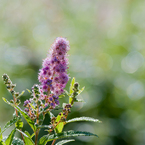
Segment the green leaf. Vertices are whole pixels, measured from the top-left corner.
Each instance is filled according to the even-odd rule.
[[[1,139],[0,141],[0,145],[6,145]]]
[[[7,99],[3,98],[3,99],[6,103],[10,105],[19,111],[23,116],[32,129],[35,133],[36,127],[34,124],[34,123],[29,117],[23,110],[20,110],[22,109],[17,106],[9,102]]]
[[[30,134],[26,131],[25,130],[25,134],[29,137],[24,136],[24,139],[25,145],[34,145],[34,143],[32,139],[31,138]]]
[[[66,95],[62,94],[58,96],[60,97],[58,98],[61,98],[66,97],[64,96]]]
[[[73,92],[73,90],[75,82],[75,77],[73,77],[73,78],[70,85],[70,96]]]
[[[64,93],[69,96],[69,94],[67,90],[64,90]]]
[[[73,99],[70,95],[69,100],[69,104],[73,105],[72,100],[73,102]]]
[[[76,100],[73,101],[76,102],[84,102],[85,104],[84,100],[80,99],[76,99]]]
[[[68,123],[79,121],[85,121],[98,122],[100,123],[102,121],[100,121],[97,119],[96,119],[89,117],[81,117],[77,118],[74,118],[67,121],[65,122]]]
[[[32,93],[29,89],[26,89],[31,95]]]
[[[61,133],[54,134],[50,135],[44,135],[44,136],[40,138],[38,145],[45,145],[46,143],[55,139],[59,139],[69,137],[85,136],[94,136],[99,137],[97,135],[89,132],[80,131],[76,131],[70,130],[72,131],[65,131]]]
[[[23,127],[23,122],[20,120],[19,120],[15,123],[15,127],[19,129],[22,129]]]
[[[4,139],[3,138],[1,132],[1,126],[0,128],[0,140]]]
[[[34,133],[30,136],[30,138],[34,138],[32,137],[36,134]]]
[[[20,93],[22,94],[18,94],[20,95],[16,98],[19,98],[23,95],[25,91],[24,90]]]
[[[33,104],[31,103],[29,103],[29,104],[34,111],[35,109],[35,108]]]
[[[7,129],[14,124],[21,118],[18,117],[14,117],[13,119],[6,123],[1,132],[0,135]]]
[[[12,141],[14,137],[14,135],[16,131],[16,129],[12,130],[5,142],[6,145],[11,145]]]
[[[16,129],[16,130],[25,136],[28,137],[22,130]]]
[[[78,95],[83,91],[85,87],[82,88],[82,89],[78,91]]]
[[[40,125],[36,128],[38,129],[43,128],[49,128],[49,129],[53,127],[50,125]]]
[[[48,113],[50,117],[50,118],[55,117],[53,114],[54,113],[49,112]]]
[[[1,134],[0,137],[0,145],[4,145],[6,144],[2,141],[3,137],[1,133],[1,128],[0,126],[0,134]]]
[[[22,140],[18,138],[14,137],[12,141],[12,145],[24,145],[23,140]],[[4,141],[9,137],[5,136],[3,137],[3,141]]]
[[[31,138],[31,134],[30,136],[29,132],[25,131],[24,133],[30,138]],[[34,134],[35,136],[35,133]]]
[[[71,140],[63,140],[56,143],[56,145],[62,145],[69,142],[74,141],[76,140],[72,139],[69,139]]]
[[[61,133],[65,124],[65,122],[61,122],[56,126],[55,130],[57,133]],[[59,114],[56,119],[56,122],[59,122],[63,116],[63,115],[62,111],[60,116]]]

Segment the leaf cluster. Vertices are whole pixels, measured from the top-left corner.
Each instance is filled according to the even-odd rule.
[[[5,98],[3,98],[3,101],[14,108],[15,110],[15,114],[13,115],[13,119],[7,122],[3,129],[0,128],[0,145],[12,145],[10,144],[17,145],[45,145],[49,142],[52,141],[52,145],[54,145],[55,141],[58,139],[80,136],[94,136],[98,137],[97,135],[89,132],[79,131],[69,130],[71,131],[63,131],[63,129],[65,125],[66,124],[79,121],[83,121],[100,122],[98,119],[96,119],[89,117],[81,117],[75,118],[68,120],[67,119],[68,114],[71,112],[70,110],[74,103],[77,102],[82,102],[82,100],[78,100],[77,97],[84,89],[85,88],[79,89],[79,85],[76,81],[75,83],[75,78],[73,78],[70,85],[69,94],[67,91],[59,97],[66,96],[67,94],[68,99],[68,103],[64,103],[62,106],[62,110],[56,117],[52,114],[51,110],[47,111],[49,115],[51,121],[49,125],[36,124],[25,111],[22,110],[19,106],[20,103],[16,103],[17,98],[18,98],[22,97],[20,96],[25,92],[23,92],[18,96],[16,97],[14,94],[14,101],[9,101]],[[22,115],[33,131],[34,133],[30,135],[27,131],[22,131],[23,126]],[[4,131],[14,124],[15,124],[15,127],[7,137],[3,137],[2,135]],[[39,132],[41,128],[45,128],[48,133],[49,134],[42,136],[37,142],[37,137]],[[61,145],[75,140],[73,139],[69,139],[67,140],[63,140],[56,143],[56,145]],[[6,74],[3,76],[5,84],[9,81],[11,85],[12,83],[7,75]],[[14,137],[16,132],[17,131],[21,133],[22,139],[16,138]],[[44,117],[39,117],[38,120],[44,120]],[[35,136],[35,141],[32,140],[33,136]]]

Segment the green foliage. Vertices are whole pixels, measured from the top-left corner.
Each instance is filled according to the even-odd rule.
[[[81,99],[76,98],[84,89],[86,87],[84,87],[81,89],[79,89],[79,85],[76,81],[75,83],[75,78],[73,78],[70,84],[70,94],[68,94],[69,98],[69,104],[73,105],[75,101],[76,102],[85,102]]]
[[[101,123],[101,121],[100,121],[97,119],[96,119],[89,117],[77,117],[79,118],[74,118],[67,121],[65,122],[68,123],[80,121],[86,121],[97,122]]]
[[[3,137],[1,133],[1,126],[0,128],[0,145],[5,145],[5,143],[3,141]]]
[[[27,137],[28,137],[30,136],[26,136],[28,135],[23,132],[23,131],[16,128],[16,130],[22,134],[23,135]]]
[[[56,119],[57,124],[59,121],[60,123],[56,126],[55,130],[57,133],[61,133],[65,124],[62,120],[61,122],[62,116],[63,118],[63,113],[61,111],[61,115],[58,115]]]
[[[3,139],[1,131],[1,126],[0,128],[0,140],[2,140]]]
[[[6,103],[10,105],[19,111],[23,116],[34,132],[36,129],[36,125],[35,127],[34,123],[29,117],[26,113],[17,106],[9,102],[7,99],[3,98],[3,99]]]
[[[86,88],[84,87],[78,91],[78,95],[82,92],[84,92],[82,91]]]
[[[23,127],[23,122],[20,120],[19,120],[15,123],[15,127],[18,129],[22,129]]]
[[[2,135],[3,132],[11,126],[17,122],[20,118],[18,117],[14,117],[13,119],[7,122],[0,133]]]
[[[37,144],[38,136],[39,132],[41,128],[45,128],[49,129],[47,130],[49,134],[41,137],[38,144],[40,145],[44,145],[48,142],[59,139],[63,138],[81,136],[96,136],[98,135],[89,132],[77,131],[72,131],[74,130],[68,131],[63,131],[64,125],[68,123],[79,121],[84,121],[101,122],[97,119],[96,119],[88,117],[84,117],[74,118],[70,120],[66,121],[66,119],[68,115],[71,111],[70,110],[75,101],[76,102],[83,101],[76,98],[84,89],[84,86],[80,91],[79,87],[79,83],[75,82],[75,78],[73,78],[70,85],[70,94],[66,93],[69,97],[69,103],[63,103],[63,108],[61,107],[54,108],[54,109],[50,107],[51,108],[44,107],[46,108],[40,108],[45,104],[41,104],[41,103],[38,97],[39,97],[40,92],[39,91],[38,85],[35,85],[34,89],[36,97],[34,99],[34,104],[30,102],[24,106],[28,107],[25,113],[19,106],[18,108],[19,101],[16,99],[19,97],[25,92],[23,91],[19,96],[19,93],[15,93],[14,100],[13,100],[9,102],[7,99],[3,98],[4,102],[5,102],[11,106],[14,107],[15,111],[14,118],[5,125],[3,130],[0,129],[1,136],[0,137],[0,143],[4,145],[11,145],[13,141],[15,145],[19,143],[14,139],[14,135],[16,131],[20,132],[22,137],[25,144],[26,145],[34,145],[32,138],[35,134],[35,145]],[[34,133],[31,135],[26,131],[24,133],[21,129],[23,128],[23,123],[21,119],[21,115],[23,116],[32,129]],[[2,141],[2,133],[13,124],[15,124],[15,129],[11,131],[10,135],[5,139],[5,144],[3,139]],[[50,125],[42,125],[46,113],[48,113],[50,117],[51,123],[50,121]],[[64,109],[56,117],[50,112],[53,110],[58,110],[60,109]],[[74,140],[62,140],[57,143],[57,145],[61,145]],[[33,117],[34,113],[30,111],[34,110],[36,115],[34,119]],[[29,116],[33,116],[31,118],[28,116],[26,112],[30,112]],[[9,89],[12,94],[13,94],[14,90],[10,90],[10,87]],[[7,84],[9,84],[9,82],[5,79]],[[8,75],[4,75],[8,78],[9,78]],[[36,125],[33,125],[35,121]],[[21,141],[20,139],[20,143],[21,145]]]
[[[58,139],[70,137],[85,136],[94,136],[99,137],[97,135],[89,132],[77,131],[69,130],[71,131],[65,131],[61,133],[53,134],[49,135],[45,135],[41,138],[40,139],[38,145],[45,145],[46,143],[55,139]]]
[[[12,130],[5,142],[6,145],[11,145],[12,142],[16,131],[16,129]]]
[[[63,140],[56,143],[56,145],[62,145],[69,142],[76,141],[73,139],[69,139],[71,140]]]
[[[51,127],[51,125],[39,125],[37,128],[37,129],[46,128],[50,129]]]
[[[25,91],[24,90],[20,93],[22,94],[20,94],[15,98],[20,98],[24,93]]]
[[[24,145],[23,141],[21,139],[17,138],[14,137],[12,141],[12,145]],[[4,142],[7,138],[5,135],[3,140]],[[6,145],[8,144],[3,144]]]
[[[25,134],[29,137],[24,136],[24,139],[25,145],[34,145],[34,143],[32,139],[31,138],[30,134],[26,131],[25,130]]]
[[[0,141],[0,145],[6,145],[1,139]]]
[[[72,94],[73,92],[74,85],[75,81],[75,77],[73,77],[70,85],[70,89],[69,93]]]

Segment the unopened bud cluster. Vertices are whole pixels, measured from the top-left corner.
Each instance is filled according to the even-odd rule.
[[[69,115],[67,114],[71,112],[71,110],[70,110],[72,106],[70,105],[72,104],[66,104],[63,110],[63,116],[66,117]]]
[[[5,74],[2,76],[5,86],[6,84],[7,89],[12,95],[16,94],[16,91],[15,93],[14,88],[16,85],[12,83],[12,82],[7,74]]]
[[[72,96],[72,100],[71,105],[73,105],[74,101],[78,100],[76,98],[77,94],[78,96],[79,88],[79,84],[77,82],[74,84],[73,91],[71,98]]]
[[[19,103],[20,105],[20,100],[18,99],[19,95],[19,92],[17,92],[13,89],[17,86],[16,85],[15,83],[14,85],[7,74],[4,74],[2,77],[3,80],[5,85],[6,85],[7,90],[11,93],[14,99],[15,100],[11,100],[11,103],[14,103],[18,105]]]

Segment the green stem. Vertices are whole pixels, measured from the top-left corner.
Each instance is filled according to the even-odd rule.
[[[17,100],[13,94],[13,96],[14,102],[17,107],[16,100]],[[20,133],[23,141],[25,144],[23,135],[24,134]],[[16,108],[15,110],[17,118],[18,116],[18,112]],[[21,130],[21,129],[20,128],[20,130]]]

